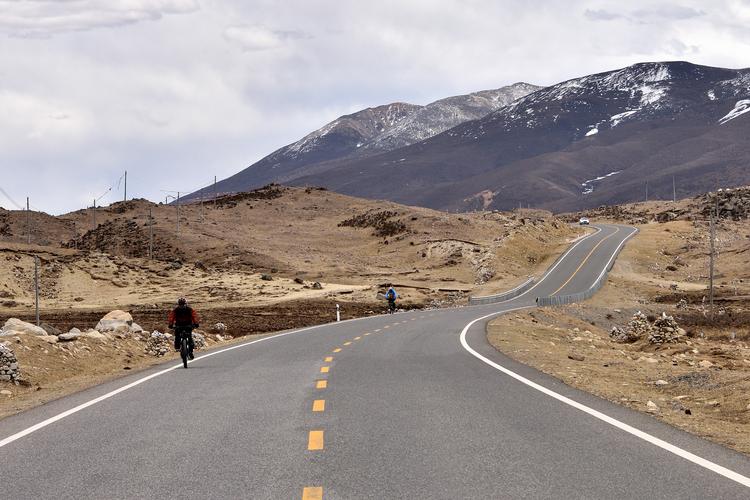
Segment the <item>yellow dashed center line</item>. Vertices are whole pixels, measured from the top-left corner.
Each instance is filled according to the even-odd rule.
[[[348,342],[350,341],[346,342],[342,345],[347,346],[348,346],[352,344],[352,342]]]
[[[316,383],[316,389],[323,389],[327,388],[327,380],[317,380]]]
[[[375,329],[374,332],[379,332],[382,330],[380,329]]]
[[[302,500],[323,500],[323,487],[304,487],[302,495]]]
[[[313,451],[324,450],[324,430],[314,430],[309,432],[308,445],[308,450]]]
[[[571,276],[555,291],[551,295],[555,295],[567,285],[577,274],[586,263],[597,248],[606,240],[617,233],[621,229],[617,228],[616,231],[605,237],[598,242],[591,250],[584,260],[580,264]]]
[[[387,325],[383,327],[383,329],[387,329],[391,327],[388,325]]]
[[[335,353],[341,352],[342,349],[340,348],[336,348],[332,351]]]
[[[330,368],[329,366],[322,366],[320,369],[320,373],[328,373]]]
[[[324,412],[325,410],[325,400],[314,400],[312,410],[314,412]]]
[[[364,333],[364,336],[369,336],[370,334],[371,333],[368,332]]]
[[[324,360],[326,362],[331,362],[333,361],[333,357],[331,356],[327,356],[329,357],[325,357]]]
[[[360,340],[361,338],[361,336],[357,336],[359,337],[356,337],[352,340]]]

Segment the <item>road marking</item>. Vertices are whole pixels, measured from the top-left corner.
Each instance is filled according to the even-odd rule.
[[[380,329],[375,329],[374,332],[379,332],[382,330]]]
[[[364,336],[369,336],[370,334],[371,333],[368,332],[364,333]]]
[[[329,366],[322,366],[320,369],[320,373],[329,373]]]
[[[302,495],[302,500],[323,500],[323,487],[304,487]]]
[[[340,348],[336,348],[332,351],[335,353],[341,352],[342,349]]]
[[[475,319],[466,325],[460,334],[460,343],[468,352],[483,362],[522,383],[540,392],[606,423],[682,458],[745,486],[750,488],[750,478],[733,471],[689,452],[609,416],[553,391],[522,376],[498,364],[482,355],[469,346],[466,340],[466,335],[471,326],[480,321],[498,315],[524,309],[534,308],[536,306],[525,306],[489,314]]]
[[[325,400],[314,400],[312,410],[314,412],[324,412],[325,410]]]
[[[387,329],[391,327],[388,325],[387,325],[383,327],[383,329]]]
[[[352,340],[356,341],[361,339],[361,336],[357,336],[359,337],[356,337]]]
[[[348,341],[343,343],[344,346],[348,346],[352,344],[352,342]]]
[[[328,356],[324,358],[324,362],[331,362],[333,361],[333,357],[332,356]]]
[[[148,381],[182,367],[182,363],[170,367],[151,374],[76,406],[44,420],[12,435],[0,440],[0,448],[31,434],[82,410],[99,403]],[[369,320],[373,317],[347,319],[340,322],[327,323],[279,333],[217,350],[199,356],[188,362],[192,364],[206,358],[263,342],[316,329],[335,326],[345,323]]]
[[[550,294],[551,296],[556,294],[566,286],[578,273],[581,269],[587,262],[591,256],[600,245],[609,238],[613,236],[619,232],[621,228],[617,227],[615,231],[600,240],[591,250],[578,267],[571,275],[559,288]]]
[[[314,430],[309,432],[308,445],[308,450],[313,451],[324,450],[324,430]]]
[[[316,389],[323,389],[327,388],[327,380],[317,380],[316,383]]]

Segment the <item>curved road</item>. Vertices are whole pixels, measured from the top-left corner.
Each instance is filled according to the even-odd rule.
[[[186,371],[171,363],[109,383],[0,421],[0,490],[5,498],[183,498],[324,499],[591,498],[750,498],[750,461],[746,457],[570,387],[497,353],[485,340],[485,323],[493,316],[515,308],[533,307],[535,296],[581,292],[590,287],[634,229],[623,226],[601,225],[599,232],[578,242],[558,261],[538,285],[520,297],[501,304],[432,311],[418,311],[343,322],[289,332],[200,355]]]

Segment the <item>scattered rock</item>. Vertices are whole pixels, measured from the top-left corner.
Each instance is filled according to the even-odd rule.
[[[656,381],[653,383],[657,386],[663,386],[670,385],[668,384],[670,383],[665,380],[660,379]]]
[[[267,274],[262,274],[261,276],[261,280],[268,281],[272,281],[273,279],[273,277],[271,275]]]
[[[40,326],[48,335],[54,335],[56,336],[61,334],[62,332],[58,329],[53,326],[48,324],[49,323],[41,323]]]
[[[313,289],[319,290],[323,288],[322,284],[319,282],[314,282],[312,286]]]
[[[0,395],[8,396],[12,396],[12,392],[8,390],[4,389],[5,390],[0,390]]]
[[[38,337],[39,339],[51,344],[58,343],[59,340],[57,336],[53,335],[43,335],[45,336],[40,336]]]
[[[72,328],[69,332],[58,335],[58,339],[61,341],[74,341],[79,339],[81,335],[81,331],[77,328]]]
[[[658,413],[660,410],[658,406],[654,402],[649,400],[646,404],[646,411],[650,413]]]
[[[304,280],[302,278],[296,277],[298,278],[294,278],[294,282],[297,284],[304,285]]]
[[[708,360],[703,360],[698,363],[698,365],[699,367],[704,368],[710,368],[714,366],[714,365],[715,364]]]
[[[570,353],[569,355],[568,353],[568,358],[572,360],[580,361],[584,361],[585,359],[586,358],[582,355],[575,353]]]

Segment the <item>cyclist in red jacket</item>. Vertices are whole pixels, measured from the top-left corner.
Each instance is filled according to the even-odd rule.
[[[175,330],[175,339],[174,344],[175,350],[179,350],[181,337],[183,335],[188,335],[189,359],[194,359],[194,342],[192,334],[192,329],[199,327],[199,316],[195,310],[188,306],[187,301],[183,296],[178,299],[178,306],[171,311],[168,316],[169,328]]]

